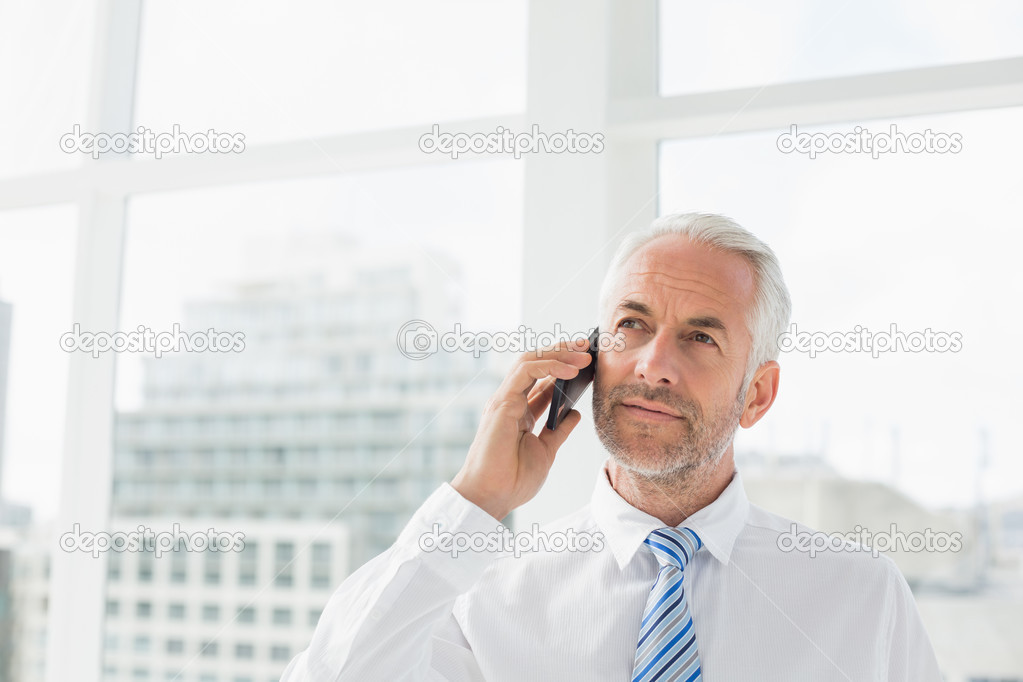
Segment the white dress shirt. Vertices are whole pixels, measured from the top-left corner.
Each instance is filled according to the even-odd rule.
[[[497,534],[498,521],[445,483],[423,503],[392,547],[357,570],[342,583],[323,612],[309,648],[290,662],[281,682],[437,680],[507,682],[552,681],[621,682],[630,680],[638,635],[648,595],[658,573],[658,562],[642,540],[665,523],[628,504],[610,485],[604,461],[589,506],[541,530],[547,533],[588,533],[595,541],[590,551],[462,552],[424,551],[420,537],[441,531]],[[815,554],[779,549],[779,535],[791,532],[792,522],[749,503],[738,472],[715,502],[689,516],[681,525],[695,530],[705,544],[685,568],[683,585],[691,611],[705,682],[940,681],[936,659],[907,584],[892,560],[866,552],[831,551]]]

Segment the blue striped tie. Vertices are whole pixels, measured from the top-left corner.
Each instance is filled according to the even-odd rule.
[[[652,531],[643,542],[648,545],[660,564],[660,571],[648,597],[637,646],[632,682],[692,682],[701,680],[701,666],[691,614],[683,588],[683,570],[703,544],[698,535],[690,529],[666,527]]]

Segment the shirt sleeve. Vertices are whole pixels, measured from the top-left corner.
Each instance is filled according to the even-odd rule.
[[[887,617],[888,631],[881,633],[887,653],[884,663],[886,667],[883,678],[889,682],[941,682],[942,678],[934,651],[916,606],[912,591],[898,567],[890,558],[885,557],[888,574]]]
[[[343,682],[348,680],[457,681],[480,681],[484,679],[452,610],[455,600],[477,582],[487,567],[506,551],[445,551],[437,547],[439,537],[451,533],[494,533],[504,528],[494,517],[461,496],[450,484],[444,483],[421,505],[393,546],[352,573],[335,591],[322,614],[309,647],[290,662],[280,682]]]

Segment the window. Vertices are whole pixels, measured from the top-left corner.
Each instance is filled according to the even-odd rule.
[[[319,543],[314,543],[311,547],[311,570],[310,585],[315,588],[329,588],[331,585],[331,549],[330,545]]]
[[[275,625],[290,625],[292,621],[292,613],[291,609],[285,608],[275,608],[273,611],[272,620]]]
[[[168,654],[182,654],[184,651],[184,644],[183,640],[177,639],[170,639],[166,641],[166,650]]]
[[[997,369],[999,340],[1023,334],[1023,323],[1018,316],[976,316],[970,287],[948,273],[948,263],[985,263],[984,269],[1010,272],[1011,253],[1023,240],[1002,218],[1023,212],[1023,202],[1003,175],[987,173],[1008,158],[1023,156],[1023,144],[1016,132],[1023,108],[806,127],[807,134],[843,133],[859,126],[869,131],[887,130],[893,125],[905,135],[928,130],[962,135],[964,149],[959,153],[895,153],[875,160],[868,154],[825,154],[812,159],[779,153],[777,141],[783,130],[664,143],[661,157],[662,203],[667,211],[697,202],[731,216],[776,245],[795,304],[791,321],[803,332],[854,332],[856,327],[890,334],[892,323],[904,334],[925,331],[962,335],[962,348],[955,352],[856,352],[782,352],[780,359],[792,390],[775,404],[763,428],[739,429],[735,452],[812,453],[847,479],[883,481],[932,508],[971,505],[975,491],[961,482],[977,477],[977,459],[962,454],[980,449],[980,422],[968,420],[933,429],[933,413],[911,396],[941,392],[947,411],[966,414],[979,409],[991,416],[990,437],[1014,449],[1023,448],[1023,435],[998,425],[1007,423],[1015,379],[1023,379],[1019,369]],[[984,291],[984,301],[996,309],[1011,309],[1023,286],[1018,279]],[[970,196],[971,239],[956,238],[964,217],[959,200]],[[816,397],[836,382],[855,375],[856,381],[824,404]],[[852,186],[861,198],[850,202]],[[981,244],[1001,244],[992,252]],[[926,239],[917,229],[926,224]],[[852,241],[836,235],[857,235]]]
[[[240,643],[235,645],[235,657],[238,659],[253,659],[254,649],[253,644]]]
[[[218,620],[220,615],[220,607],[217,605],[208,604],[203,606],[202,613],[202,620],[209,622],[213,622]]]
[[[258,544],[255,542],[246,541],[244,547],[239,555],[239,585],[248,586],[255,585],[257,580]]]
[[[140,619],[149,619],[152,612],[152,603],[147,601],[145,602],[137,602],[136,607],[136,617]]]
[[[147,552],[141,552],[138,557],[138,581],[141,583],[148,583],[153,581],[153,557]]]
[[[1023,19],[1019,5],[1008,0],[987,0],[966,6],[945,0],[926,2],[922,0],[868,0],[851,5],[824,5],[801,0],[782,0],[768,5],[750,5],[739,0],[700,4],[692,0],[660,0],[660,71],[662,95],[671,95],[737,88],[758,88],[766,84],[855,75],[1019,56],[1023,51],[1018,40],[1018,29]],[[715,38],[725,33],[744,36],[741,41],[722,41]]]
[[[221,555],[217,552],[207,551],[205,555],[204,574],[204,583],[208,585],[215,585],[220,583],[221,569]]]
[[[167,642],[161,622],[204,617],[203,602],[233,589],[240,604],[271,582],[299,625],[344,572],[390,546],[414,503],[451,477],[491,388],[457,352],[411,361],[394,344],[403,321],[423,318],[444,333],[457,316],[465,329],[513,329],[519,312],[554,320],[591,309],[607,255],[625,232],[670,209],[729,212],[777,247],[799,300],[795,320],[834,330],[859,316],[874,326],[894,317],[912,329],[940,324],[963,333],[963,350],[955,356],[786,358],[786,386],[768,421],[738,435],[737,452],[799,452],[856,484],[876,483],[927,507],[950,506],[973,528],[975,509],[990,509],[990,557],[1015,559],[1023,540],[989,503],[1019,498],[1023,473],[1010,389],[1020,370],[992,364],[1021,329],[1012,311],[1023,293],[1018,266],[1018,177],[1023,8],[1006,0],[875,0],[843,5],[783,0],[767,9],[734,0],[594,3],[583,20],[559,31],[560,13],[522,2],[401,2],[400,11],[370,3],[315,3],[287,9],[265,0],[228,7],[148,3],[138,22],[131,3],[105,3],[125,13],[100,26],[90,8],[60,0],[52,7],[11,5],[0,11],[1,89],[14,117],[0,133],[0,296],[13,307],[5,428],[4,483],[48,519],[62,501],[111,512],[111,519],[327,519],[346,507],[352,538],[321,550],[263,538],[263,552],[154,562],[149,555],[108,553],[105,579],[67,571],[71,557],[57,552],[52,594],[67,594],[73,579],[108,602],[64,614],[52,603],[48,641],[71,642],[103,619],[126,653],[137,635]],[[418,132],[486,132],[498,124],[515,127],[551,112],[603,129],[609,151],[582,174],[567,166],[580,157],[423,156],[414,147]],[[124,158],[133,169],[100,166],[53,143],[91,111],[113,125],[244,134],[249,153],[218,157],[182,154],[170,164]],[[218,330],[246,335],[245,353],[117,354],[114,368],[78,382],[85,358],[39,340],[60,338],[79,317],[128,329]],[[815,134],[858,124],[948,127],[963,134],[963,152],[879,158],[785,156],[776,149],[778,136],[793,122]],[[557,518],[585,503],[593,478],[564,471],[532,505],[534,514]],[[112,468],[112,499],[61,495],[59,464],[68,446],[83,458],[82,477]],[[830,413],[821,399],[838,377],[884,386],[863,400],[841,391]],[[943,661],[983,655],[955,633],[934,633]],[[1010,565],[993,567],[988,604],[1019,590]],[[111,677],[147,679],[169,671],[103,661]],[[100,38],[110,48],[138,44],[138,54],[98,62],[88,57]],[[944,613],[928,576],[908,575],[917,599]],[[461,396],[397,459],[412,433],[456,394]],[[566,442],[565,466],[585,468],[583,439]],[[225,664],[208,659],[182,676],[209,680]],[[577,273],[550,267],[568,247],[576,248]],[[983,573],[983,557],[967,547],[960,563]],[[941,420],[919,396],[942,396]],[[917,557],[936,576],[939,557]],[[252,641],[265,659],[272,641]],[[579,78],[553,80],[570,65]],[[115,389],[114,415],[102,399]],[[259,625],[273,626],[272,604]],[[0,303],[0,346],[7,317]],[[199,640],[184,639],[190,657]]]
[[[248,606],[244,607],[239,607],[237,617],[237,622],[242,623],[255,623],[255,608]]]
[[[275,569],[274,584],[278,587],[291,587],[293,582],[293,565],[294,545],[290,542],[278,542],[275,546]]]
[[[26,62],[47,66],[48,87],[42,89],[30,70],[9,65],[0,72],[0,81],[6,101],[22,104],[9,110],[7,124],[0,133],[0,147],[6,151],[0,159],[0,178],[77,167],[84,161],[81,155],[63,153],[53,141],[72,131],[74,124],[85,120],[88,89],[80,86],[89,78],[89,60],[95,37],[95,12],[85,5],[66,1],[46,6],[27,6],[10,11],[0,26],[0,43],[12,54],[22,55]],[[51,242],[59,248],[59,242]]]
[[[288,646],[280,645],[275,645],[271,647],[270,656],[271,660],[280,661],[287,661],[291,659],[290,653],[290,649]]]
[[[199,652],[199,656],[207,658],[213,658],[217,656],[218,652],[218,642],[210,640],[205,640],[200,643]]]
[[[187,580],[187,554],[183,551],[177,550],[172,553],[171,558],[170,579],[172,583],[185,583]]]
[[[405,0],[388,8],[371,4],[299,5],[286,11],[272,2],[245,3],[243,10],[212,7],[193,1],[173,9],[158,4],[142,13],[137,105],[137,119],[156,129],[170,130],[176,122],[182,129],[245,132],[245,144],[262,144],[288,139],[418,124],[427,127],[431,122],[494,115],[521,110],[525,102],[525,52],[526,2],[495,3],[435,2],[429,7]],[[222,25],[215,46],[204,40],[181,41],[182,36],[198,37],[195,25],[188,18],[207,15],[210,25]],[[268,40],[289,46],[286,54],[271,58],[264,46]],[[387,86],[380,85],[378,73],[355,65],[370,62],[389,74]],[[487,31],[465,30],[466,26],[487,26]],[[251,82],[252,73],[260,73],[260,83]],[[333,86],[326,90],[319,85],[329,81]]]

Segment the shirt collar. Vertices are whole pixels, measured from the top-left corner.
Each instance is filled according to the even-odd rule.
[[[651,531],[666,526],[661,520],[638,509],[623,499],[612,487],[607,472],[608,460],[604,460],[591,499],[591,511],[614,555],[620,568],[624,570]],[[736,539],[746,522],[749,504],[740,475],[736,469],[728,486],[712,503],[690,515],[679,527],[688,527],[697,533],[712,556],[727,566]]]

